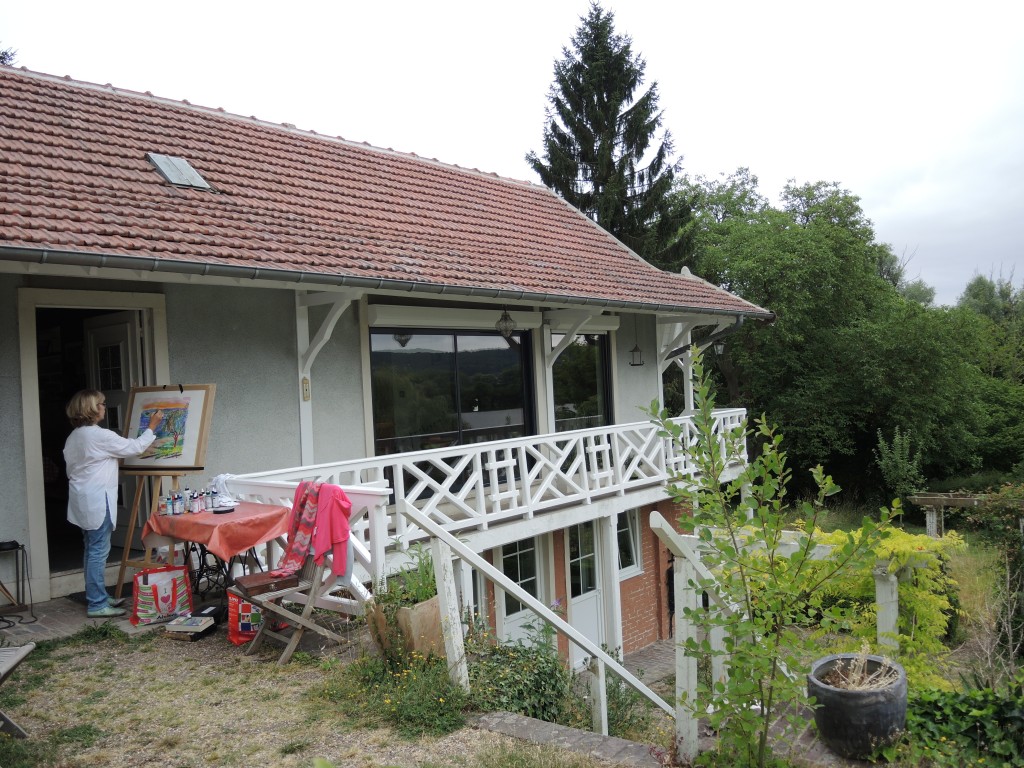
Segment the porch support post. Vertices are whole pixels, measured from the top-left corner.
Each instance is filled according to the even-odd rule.
[[[607,678],[605,664],[601,659],[595,657],[591,659],[590,670],[594,677],[592,684],[596,690],[591,692],[591,702],[592,728],[595,733],[602,734],[608,734],[608,712],[606,690]]]
[[[459,604],[455,586],[455,579],[452,563],[452,550],[446,543],[435,537],[431,539],[431,552],[438,592],[440,617],[450,677],[453,683],[468,693],[470,689],[468,675],[468,667],[465,650]]]
[[[308,307],[302,303],[302,294],[296,292],[296,321],[295,325],[296,333],[298,392],[300,463],[305,466],[314,463],[313,456],[312,425],[312,407],[311,396],[307,396],[311,385],[308,377],[308,373],[303,371],[303,352],[309,348],[309,320]]]
[[[330,339],[337,321],[352,303],[352,296],[334,293],[306,294],[296,293],[296,327],[299,409],[299,435],[301,463],[307,465],[314,464],[311,367],[318,353]],[[329,303],[329,309],[314,337],[310,339],[309,316],[309,306]]]
[[[674,590],[676,597],[676,619],[677,625],[675,711],[676,726],[675,743],[678,757],[684,763],[692,762],[698,754],[698,720],[691,708],[697,692],[697,658],[686,653],[685,646],[688,640],[697,640],[697,626],[686,610],[697,610],[701,592],[696,587],[697,571],[686,557],[676,557],[673,564],[674,572]]]
[[[693,374],[691,362],[691,355],[689,351],[679,357],[675,358],[675,362],[684,373],[684,397],[685,407],[684,414],[678,415],[691,414],[695,411],[694,403]]]
[[[617,532],[617,513],[597,519],[598,533],[597,537],[599,562],[606,565],[601,570],[601,584],[604,618],[604,624],[606,643],[613,652],[617,649],[621,651],[623,645],[621,611],[621,599],[618,580],[618,568],[619,558]]]

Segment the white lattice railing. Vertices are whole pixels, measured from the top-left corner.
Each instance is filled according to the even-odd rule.
[[[314,465],[238,475],[230,482],[235,492],[255,500],[289,503],[296,483],[303,480],[319,480],[354,489],[387,487],[392,491],[385,508],[379,504],[365,516],[354,514],[353,528],[372,556],[395,544],[401,549],[428,537],[396,510],[411,506],[457,536],[517,519],[528,519],[556,510],[663,484],[670,474],[689,475],[694,471],[679,448],[658,434],[658,427],[649,421],[632,423]],[[741,409],[725,409],[715,412],[715,433],[720,436],[741,424],[746,412]],[[688,446],[697,440],[691,418],[683,417],[676,420],[683,428],[683,439]]]

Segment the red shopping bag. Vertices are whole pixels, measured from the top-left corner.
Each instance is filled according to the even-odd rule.
[[[263,622],[263,616],[261,611],[258,607],[234,594],[229,591],[228,596],[228,640],[236,645],[242,645],[252,640],[258,632]]]
[[[134,625],[166,622],[184,613],[189,613],[193,610],[192,593],[189,581],[188,570],[183,566],[171,566],[141,570],[134,575],[132,613],[129,621]]]

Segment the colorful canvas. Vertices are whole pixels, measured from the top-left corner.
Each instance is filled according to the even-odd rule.
[[[148,402],[142,412],[137,434],[141,435],[148,426],[152,414],[158,410],[163,411],[164,418],[155,431],[156,439],[147,451],[142,454],[142,458],[152,458],[158,460],[163,460],[182,457],[189,424],[189,406],[190,398],[185,397]]]
[[[156,429],[156,439],[151,447],[140,456],[123,459],[124,468],[143,469],[157,473],[163,470],[204,469],[206,444],[211,423],[215,384],[204,385],[180,385],[156,387],[136,387],[131,390],[128,412],[129,416],[124,432],[125,436],[136,437],[148,428],[152,414],[159,409],[165,417]]]

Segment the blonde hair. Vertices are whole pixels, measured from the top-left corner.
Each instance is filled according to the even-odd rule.
[[[88,389],[77,392],[68,403],[65,409],[66,414],[73,426],[77,427],[97,424],[100,418],[100,405],[106,401],[103,393],[97,390]]]

